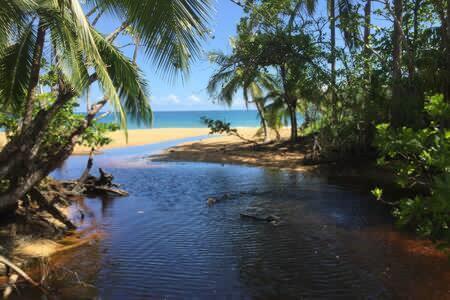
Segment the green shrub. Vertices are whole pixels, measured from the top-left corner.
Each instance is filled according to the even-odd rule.
[[[419,235],[439,242],[444,245],[450,246],[450,130],[444,126],[450,112],[449,104],[445,103],[441,94],[429,98],[425,106],[429,124],[426,128],[415,130],[407,127],[393,128],[388,124],[381,124],[377,126],[377,134],[374,142],[380,153],[378,164],[390,167],[395,173],[398,185],[403,188],[413,189],[417,192],[415,197],[402,199],[397,203],[394,212],[398,225],[414,229]]]

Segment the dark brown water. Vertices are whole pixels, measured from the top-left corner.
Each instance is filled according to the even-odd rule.
[[[334,179],[253,167],[198,163],[158,163],[143,159],[143,155],[171,145],[165,144],[112,151],[96,158],[96,164],[106,168],[130,193],[130,197],[111,199],[89,199],[84,202],[91,210],[91,216],[106,235],[103,239],[70,255],[67,267],[78,274],[55,279],[56,295],[63,299],[87,299],[97,297],[103,299],[389,299],[395,298],[424,299],[450,299],[450,265],[446,257],[435,251],[429,243],[418,241],[394,228],[387,209],[374,201],[365,187],[360,187],[347,178],[345,184],[339,183]],[[281,218],[280,225],[240,217],[240,212],[253,206]],[[53,175],[64,178],[77,177],[84,165],[85,157],[72,157],[63,168]],[[206,206],[206,198],[227,195],[227,199],[211,207]],[[75,284],[75,277],[80,278],[86,284]],[[29,297],[26,292],[21,297]]]

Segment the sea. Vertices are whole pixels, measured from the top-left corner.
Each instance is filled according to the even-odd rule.
[[[220,120],[231,124],[231,127],[260,127],[260,120],[256,110],[217,110],[213,111],[207,110],[209,111],[157,111],[153,112],[153,122],[150,126],[129,118],[127,121],[127,129],[134,129],[159,128],[202,128],[207,126],[202,121],[203,117],[216,120]],[[108,123],[118,122],[114,114],[110,114],[100,120],[101,122]],[[298,114],[298,122],[300,125],[303,121],[302,115]],[[0,132],[5,130],[0,127]]]
[[[216,120],[220,120],[224,122],[230,123],[232,127],[260,127],[260,121],[256,110],[223,110],[219,111],[159,111],[153,112],[153,122],[152,127],[135,121],[128,117],[127,124],[128,129],[162,128],[201,128],[206,126],[202,121],[203,117]],[[115,121],[115,117],[112,113],[100,121],[109,123]]]

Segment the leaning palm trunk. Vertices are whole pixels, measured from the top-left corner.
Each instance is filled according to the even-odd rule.
[[[269,137],[267,121],[264,112],[264,108],[260,102],[256,100],[255,104],[261,121],[261,125],[263,130],[264,140],[264,142],[268,142],[269,141]]]
[[[70,155],[80,137],[91,124],[99,110],[106,104],[106,100],[102,100],[92,107],[85,119],[80,125],[72,130],[66,141],[58,145],[54,145],[51,152],[46,149],[42,149],[39,139],[33,139],[19,147],[18,141],[25,141],[26,136],[29,136],[29,131],[33,132],[38,136],[44,136],[47,126],[39,126],[39,124],[44,125],[38,120],[47,120],[48,118],[34,120],[32,128],[19,135],[12,141],[4,149],[0,154],[3,158],[12,148],[18,148],[20,152],[13,156],[8,161],[2,161],[2,178],[9,181],[9,186],[7,190],[0,194],[0,213],[12,209],[16,206],[18,200],[22,198],[37,184],[65,161]]]
[[[0,153],[0,178],[4,178],[6,174],[11,173],[11,170],[19,166],[23,160],[31,160],[37,155],[44,136],[52,120],[61,107],[65,105],[74,95],[71,91],[69,92],[61,92],[53,105],[49,109],[40,111],[33,120],[31,124],[23,128],[22,129],[19,134],[12,138],[12,139],[3,149]]]

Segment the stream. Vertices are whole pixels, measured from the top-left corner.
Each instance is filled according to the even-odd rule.
[[[253,167],[204,163],[154,162],[148,159],[148,155],[194,138],[165,143],[111,150],[95,157],[95,168],[102,167],[115,176],[115,181],[131,194],[126,198],[88,198],[83,203],[90,209],[87,219],[95,223],[104,235],[99,241],[71,253],[69,267],[84,284],[74,285],[71,276],[58,278],[55,283],[59,297],[63,299],[334,299],[450,299],[450,265],[447,257],[436,251],[429,242],[419,240],[412,235],[397,230],[387,208],[374,200],[366,186],[348,179],[343,182],[337,178]],[[85,167],[86,156],[71,156],[63,166],[52,174],[57,179],[77,178]],[[281,221],[276,226],[268,222],[241,217],[240,213],[250,208],[257,208],[279,217]],[[36,291],[24,290],[19,299],[37,299]],[[214,205],[207,206],[208,197],[223,199]]]

